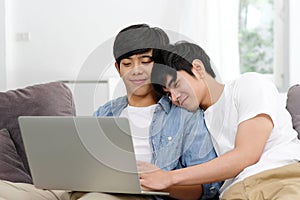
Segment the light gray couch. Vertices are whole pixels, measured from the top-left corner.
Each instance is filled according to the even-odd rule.
[[[290,113],[292,117],[293,126],[294,128],[298,133],[298,137],[300,140],[300,85],[299,84],[292,86],[289,90],[287,96],[287,109]]]
[[[32,183],[28,164],[17,120],[18,116],[25,115],[75,115],[75,111],[73,99],[71,91],[69,90],[67,86],[60,82],[51,83],[36,85],[22,89],[5,92],[0,92],[0,179],[15,182],[19,182]],[[291,87],[287,95],[287,108],[291,114],[294,127],[298,132],[298,138],[300,135],[300,85],[296,85]]]
[[[49,83],[36,85],[16,90],[12,90],[5,92],[0,92],[0,179],[16,182],[32,183],[30,172],[21,136],[17,119],[20,116],[54,116],[58,115],[63,116],[67,115],[71,116],[75,115],[75,109],[72,94],[68,87],[64,84],[60,82],[53,82]]]

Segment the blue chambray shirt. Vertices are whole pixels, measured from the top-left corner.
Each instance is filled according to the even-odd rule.
[[[205,125],[203,117],[203,112],[199,109],[195,112],[190,112],[173,104],[167,96],[163,96],[159,101],[155,109],[151,125],[150,126],[150,145],[152,149],[152,156],[151,163],[166,171],[183,168],[199,164],[210,160],[216,157],[216,154],[208,131]],[[128,103],[127,95],[108,102],[102,106],[100,106],[93,116],[120,116],[121,112],[127,107]],[[213,197],[218,193],[221,183],[213,183],[209,184],[204,184],[203,187],[202,199],[208,199]],[[156,199],[163,199],[167,197],[160,197],[156,196]]]

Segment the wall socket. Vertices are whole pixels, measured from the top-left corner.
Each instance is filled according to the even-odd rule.
[[[30,40],[30,32],[19,32],[17,33],[16,34],[16,41],[21,42],[29,42]]]

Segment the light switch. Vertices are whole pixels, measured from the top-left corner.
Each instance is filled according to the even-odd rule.
[[[16,41],[21,42],[26,42],[30,41],[30,32],[18,32],[20,33],[16,33]]]

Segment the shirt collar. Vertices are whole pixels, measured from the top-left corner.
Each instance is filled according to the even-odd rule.
[[[121,97],[116,99],[112,101],[112,112],[115,116],[119,116],[123,110],[124,109],[128,106],[128,100],[127,96],[123,96]],[[172,104],[171,99],[170,101],[169,97],[164,95],[164,97],[163,95],[159,101],[158,100],[158,105],[160,105],[163,110],[168,114],[171,108]]]
[[[162,96],[158,103],[167,114],[168,114],[171,108],[172,104],[172,103],[169,97],[164,95],[165,96]]]

